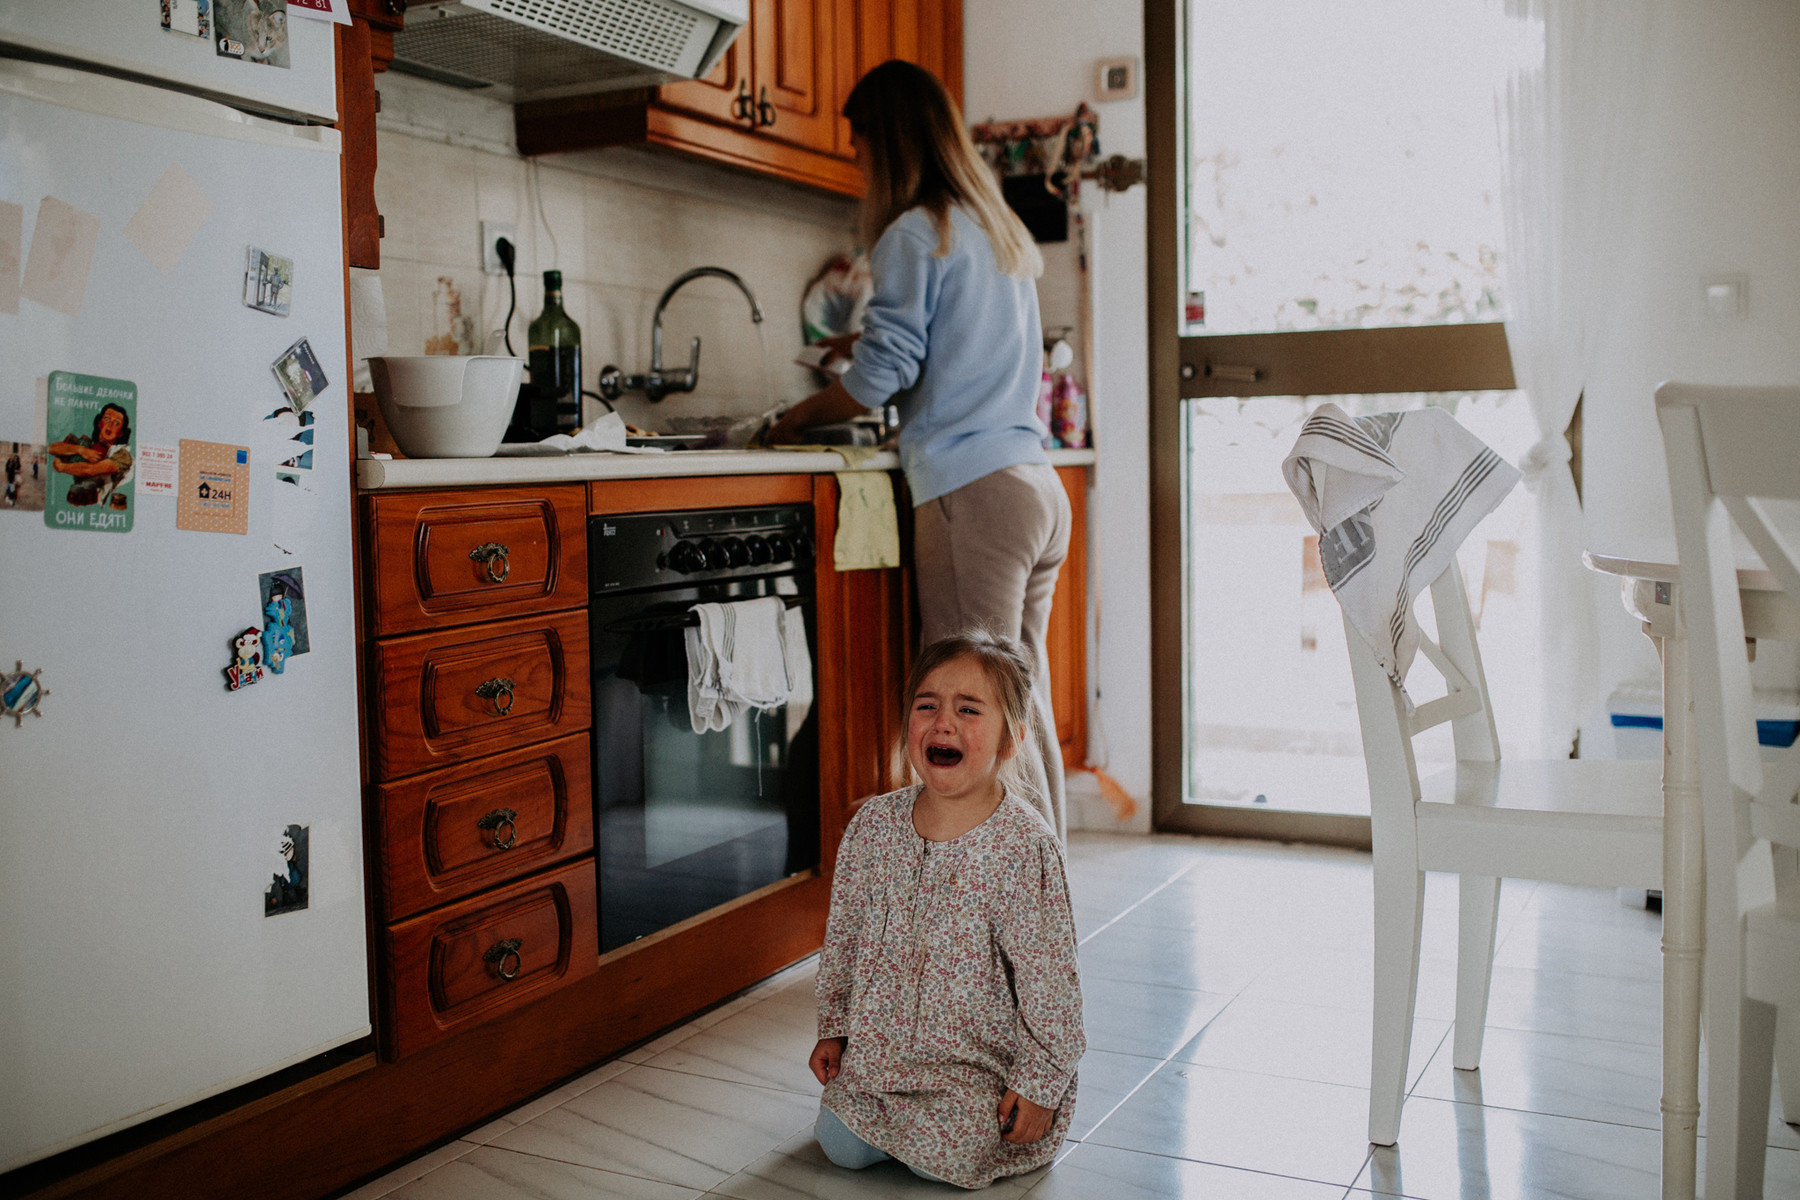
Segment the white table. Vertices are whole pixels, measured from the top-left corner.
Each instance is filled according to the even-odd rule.
[[[1698,1118],[1700,1113],[1698,1054],[1700,1038],[1705,906],[1701,800],[1686,636],[1679,595],[1680,574],[1673,539],[1587,551],[1583,561],[1595,571],[1622,577],[1622,601],[1657,647],[1663,670],[1664,744],[1663,998],[1662,1193],[1664,1200],[1693,1200],[1695,1193]],[[1738,578],[1747,637],[1800,641],[1800,609],[1780,589],[1774,577],[1758,560],[1740,562]]]

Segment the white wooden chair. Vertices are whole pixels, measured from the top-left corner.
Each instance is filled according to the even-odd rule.
[[[1770,1087],[1779,1005],[1787,1040],[1781,1057],[1784,1116],[1800,1121],[1800,1045],[1793,1022],[1800,1019],[1800,889],[1795,848],[1800,846],[1800,744],[1776,762],[1762,762],[1745,643],[1744,604],[1765,602],[1741,597],[1732,532],[1734,524],[1759,554],[1791,604],[1800,604],[1800,388],[1707,387],[1669,383],[1656,391],[1674,510],[1701,776],[1707,903],[1705,1001],[1708,1058],[1705,1193],[1709,1200],[1762,1197]]]
[[[1478,1066],[1483,1038],[1501,879],[1507,877],[1611,887],[1660,888],[1663,852],[1659,762],[1561,759],[1502,763],[1467,594],[1454,561],[1431,586],[1438,635],[1435,641],[1421,633],[1421,651],[1444,677],[1449,692],[1408,712],[1404,694],[1391,683],[1361,635],[1346,623],[1370,794],[1374,867],[1374,1002],[1369,1141],[1390,1146],[1398,1137],[1417,987],[1425,871],[1453,872],[1461,875],[1454,1066],[1470,1071]],[[1412,737],[1447,720],[1451,724],[1457,765],[1420,781]]]

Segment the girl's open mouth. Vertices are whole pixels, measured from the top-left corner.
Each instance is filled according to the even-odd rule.
[[[953,748],[945,746],[928,746],[925,751],[925,757],[931,765],[942,767],[954,766],[964,757],[962,752]]]

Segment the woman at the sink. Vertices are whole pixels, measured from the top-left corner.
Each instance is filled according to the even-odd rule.
[[[971,143],[955,103],[934,75],[898,59],[873,68],[853,89],[844,107],[867,188],[861,212],[864,240],[872,246],[873,294],[851,368],[840,380],[791,408],[767,435],[770,444],[803,441],[803,430],[894,404],[900,413],[899,451],[915,509],[913,555],[924,644],[978,624],[1024,641],[1039,659],[1037,728],[1047,820],[1060,837],[1065,831],[1062,773],[1050,705],[1045,638],[1057,572],[1067,552],[1071,519],[1067,498],[1044,453],[1035,408],[1041,373],[1042,335],[1035,283],[1044,265],[1031,236],[1003,201],[999,186]]]

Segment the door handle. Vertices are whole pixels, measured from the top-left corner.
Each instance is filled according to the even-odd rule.
[[[768,98],[766,85],[760,91],[760,101],[756,107],[756,117],[755,124],[759,127],[771,127],[776,123],[777,111]]]
[[[1253,366],[1214,364],[1209,362],[1206,367],[1206,373],[1208,377],[1227,382],[1249,383],[1258,381],[1262,376],[1260,369]]]
[[[732,101],[730,107],[733,118],[746,121],[754,127],[758,123],[756,108],[747,79],[741,79],[739,91]]]

